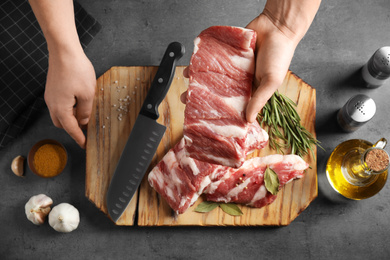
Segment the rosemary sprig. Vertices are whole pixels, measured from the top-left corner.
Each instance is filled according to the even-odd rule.
[[[263,108],[261,112],[258,113],[257,118],[258,121],[261,126],[266,129],[269,135],[269,143],[270,147],[278,152],[284,153],[282,149],[291,149],[291,153],[302,157],[308,154],[309,149],[314,157],[313,145],[316,145],[323,149],[320,145],[320,142],[308,131],[300,123],[301,119],[295,108],[296,108],[296,104],[288,97],[276,91]]]

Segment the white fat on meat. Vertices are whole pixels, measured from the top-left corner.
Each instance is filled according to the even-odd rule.
[[[230,163],[230,160],[227,159],[223,157],[219,157],[209,154],[207,155],[206,155],[208,159],[212,160],[212,161],[220,163],[221,165],[225,165]]]
[[[199,124],[194,124],[192,125],[202,126],[209,129],[209,130],[214,132],[217,136],[218,135],[229,137],[245,138],[243,137],[245,137],[247,133],[247,129],[236,125],[217,125],[205,120],[199,120]]]
[[[155,169],[154,171],[149,174],[148,179],[151,184],[151,186],[157,188],[162,189],[164,188],[164,181],[163,174],[159,169]],[[154,185],[152,181],[153,180],[155,180],[155,183]],[[155,187],[155,186],[156,183],[157,187]]]
[[[191,158],[187,156],[184,149],[180,149],[180,151],[176,154],[177,158],[177,159],[182,167],[183,169],[183,166],[189,166],[192,171],[192,174],[196,176],[197,175],[201,172],[200,171],[196,164],[196,162]],[[179,146],[184,147],[184,140],[182,139]]]
[[[148,176],[149,183],[152,185],[153,188],[154,184],[153,183],[157,184],[159,189],[164,190],[167,196],[173,200],[176,200],[174,195],[173,190],[174,187],[178,187],[178,183],[180,185],[181,181],[180,180],[175,172],[175,170],[178,166],[178,165],[175,154],[171,149],[165,156],[164,155],[163,161],[167,166],[171,173],[169,178],[166,174],[165,174],[161,172],[159,168],[154,168],[150,173]],[[152,181],[154,180],[155,182]]]
[[[231,177],[231,176],[234,172],[232,171],[226,170],[230,168],[226,167],[222,167],[219,172],[215,171],[211,177],[211,179],[214,181],[203,191],[208,194],[213,194],[220,184],[227,180],[227,179]],[[218,179],[216,182],[215,180],[217,177],[218,175]],[[223,174],[220,173],[223,172]],[[222,174],[222,178],[221,176]]]
[[[241,69],[242,69],[249,72],[253,72],[254,70],[253,54],[253,51],[248,51],[244,52],[240,52],[242,56],[234,55],[230,56],[230,59],[233,65],[234,64]],[[252,59],[250,59],[251,57]]]
[[[196,37],[194,41],[194,47],[193,54],[196,54],[199,48],[200,47],[198,47],[201,40],[200,37]]]
[[[263,165],[268,165],[270,166],[278,163],[282,161],[284,157],[285,156],[278,154],[274,154],[276,155],[269,155],[261,158],[263,159],[259,162]]]
[[[173,194],[173,190],[169,187],[165,187],[165,189],[164,189],[166,193],[167,196],[173,200],[176,200],[175,196]]]
[[[261,185],[259,189],[256,192],[251,201],[251,202],[248,203],[248,206],[254,206],[254,203],[262,199],[266,196],[267,192],[266,187],[263,185]]]
[[[246,180],[238,185],[234,188],[229,191],[225,198],[227,202],[231,200],[233,198],[239,195],[248,185],[251,181],[251,178],[247,178]]]
[[[308,165],[307,164],[301,157],[293,155],[285,155],[284,159],[283,157],[284,162],[289,163],[292,165],[294,170],[298,171],[302,171],[306,169],[307,169]]]
[[[270,155],[263,157],[262,162],[265,165],[270,165],[270,167],[279,163],[283,162],[283,163],[291,165],[291,170],[301,171],[307,169],[308,165],[307,164],[301,157],[295,155],[289,154],[291,155],[281,155],[277,154],[275,155]]]
[[[239,114],[243,112],[246,108],[247,103],[249,98],[244,96],[236,96],[222,97],[223,96],[219,97],[226,102],[224,103],[232,108]],[[198,82],[194,80],[191,84],[193,88],[198,88],[203,90],[206,91],[208,90],[208,87],[203,85]],[[207,112],[211,113],[210,112],[216,116],[221,116],[221,111],[215,110],[210,110]],[[188,91],[188,97],[192,97],[190,96],[193,95],[192,91]],[[196,113],[200,112],[197,110],[195,110]]]
[[[246,108],[246,107],[248,100],[246,97],[242,96],[232,96],[230,97],[222,97],[226,104],[230,104],[228,105],[233,108],[239,113],[243,112]]]
[[[246,147],[251,148],[253,149],[248,149],[248,154],[259,148],[260,147],[256,147],[260,139],[261,140],[267,140],[266,143],[268,143],[268,141],[269,137],[267,132],[263,129],[257,125],[259,123],[255,122],[248,126],[250,128],[247,133],[246,140],[245,138]]]

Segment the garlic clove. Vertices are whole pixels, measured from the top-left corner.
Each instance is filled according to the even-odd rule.
[[[29,220],[36,225],[40,225],[44,223],[47,215],[48,215],[50,211],[50,207],[53,203],[52,199],[51,198],[44,194],[38,194],[40,195],[32,196],[29,200],[25,205],[25,213],[27,217],[28,221]]]
[[[70,204],[66,203],[61,203],[53,208],[50,213],[49,216],[49,225],[55,230],[59,232],[67,233],[72,231],[76,229],[78,226],[80,221],[79,212],[75,207]]]
[[[16,176],[23,177],[24,175],[24,164],[25,158],[22,156],[18,156],[14,158],[11,164],[11,169]]]

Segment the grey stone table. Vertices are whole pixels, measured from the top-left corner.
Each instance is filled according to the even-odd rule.
[[[84,196],[85,178],[85,151],[81,149],[61,130],[54,127],[47,111],[43,111],[39,118],[25,130],[23,134],[8,147],[0,151],[0,259],[243,259],[384,259],[390,257],[390,185],[386,185],[380,193],[373,197],[362,201],[341,200],[328,190],[327,183],[322,182],[325,172],[325,164],[332,150],[341,142],[349,139],[360,138],[373,142],[382,137],[390,138],[390,87],[389,83],[377,89],[364,89],[359,78],[359,71],[362,66],[379,47],[389,45],[390,0],[350,1],[324,0],[310,29],[296,50],[290,69],[317,90],[317,108],[316,129],[318,137],[326,151],[318,150],[319,195],[288,227],[136,227],[117,227]],[[263,8],[265,1],[201,0],[197,1],[149,0],[128,1],[124,0],[79,0],[85,9],[101,23],[102,29],[86,51],[95,67],[98,77],[112,66],[157,65],[167,44],[172,41],[182,42],[188,51],[179,64],[187,66],[193,47],[193,40],[200,31],[212,25],[223,25],[246,26]],[[14,176],[10,170],[11,159],[20,154],[26,156],[30,147],[37,141],[44,138],[54,138],[64,143],[69,152],[70,159],[65,172],[56,178],[44,179],[35,176],[29,171],[24,179]],[[31,195],[46,193],[57,203],[68,202],[80,209],[81,223],[77,230],[69,234],[60,234],[51,229],[48,224],[38,227],[27,221],[24,212],[24,205]],[[354,133],[344,133],[337,127],[336,112],[352,96],[358,93],[367,94],[376,101],[378,109],[373,120]]]

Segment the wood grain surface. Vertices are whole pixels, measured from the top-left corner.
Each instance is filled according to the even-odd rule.
[[[86,197],[107,215],[106,195],[110,181],[120,156],[150,85],[158,67],[113,67],[98,79],[92,117],[88,126],[87,141],[86,188]],[[126,211],[116,223],[118,225],[134,225],[137,213],[138,226],[178,226],[182,225],[217,226],[246,226],[287,225],[293,221],[316,197],[318,193],[317,182],[317,168],[316,159],[309,155],[304,158],[310,165],[303,178],[290,182],[279,192],[276,200],[271,204],[260,209],[252,208],[239,205],[244,215],[237,217],[230,216],[218,208],[208,213],[198,213],[193,210],[204,198],[200,197],[196,203],[183,214],[175,215],[166,202],[149,185],[146,177],[142,180],[138,196],[134,196]],[[146,175],[181,138],[183,133],[184,111],[185,106],[180,101],[180,95],[188,88],[188,79],[183,77],[183,71],[185,67],[180,66],[176,68],[176,73],[168,94],[159,107],[160,116],[158,122],[167,126],[167,130],[159,146]],[[297,110],[301,117],[301,124],[315,136],[316,90],[289,71],[279,91],[285,94],[297,103]],[[276,153],[267,147],[249,156],[261,156]],[[315,147],[315,157],[318,152]]]

